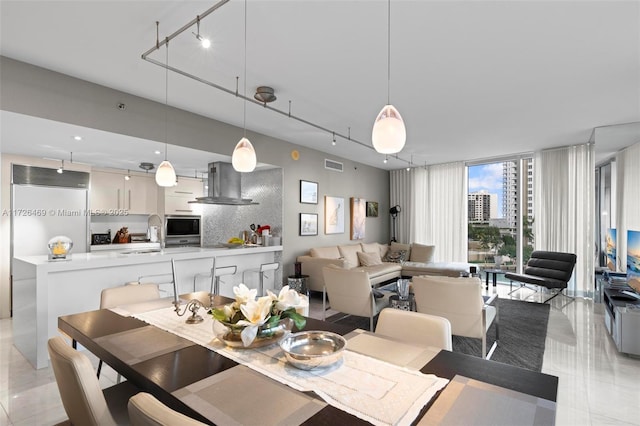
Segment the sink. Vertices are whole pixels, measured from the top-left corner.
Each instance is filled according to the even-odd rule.
[[[159,249],[140,249],[138,250],[130,250],[121,252],[121,254],[129,255],[130,254],[139,254],[158,253],[162,251]]]

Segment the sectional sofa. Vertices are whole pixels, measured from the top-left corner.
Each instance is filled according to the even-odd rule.
[[[297,261],[301,263],[302,274],[309,276],[307,283],[308,289],[312,291],[323,291],[324,283],[322,268],[328,265],[336,265],[342,268],[349,269],[364,270],[368,272],[372,285],[376,286],[385,282],[402,277],[409,277],[417,275],[434,275],[458,277],[462,274],[469,273],[470,264],[461,262],[432,262],[436,246],[411,243],[413,244],[401,244],[393,242],[389,245],[376,243],[360,243],[314,248],[310,249],[308,253],[297,257]]]

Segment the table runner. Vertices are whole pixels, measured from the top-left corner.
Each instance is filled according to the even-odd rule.
[[[205,317],[205,322],[194,325],[186,324],[183,317],[178,317],[171,307],[133,315],[133,316],[157,327],[173,333],[206,347],[279,382],[301,391],[313,391],[328,403],[344,411],[377,425],[410,424],[436,393],[447,384],[448,380],[404,368],[358,353],[346,350],[341,362],[329,368],[309,371],[300,370],[288,364],[280,347],[276,344],[266,348],[249,350],[229,348],[214,337],[212,329],[213,321],[203,308],[200,313]]]

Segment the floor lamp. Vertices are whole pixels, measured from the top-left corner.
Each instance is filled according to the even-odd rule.
[[[397,242],[396,237],[396,219],[399,212],[401,212],[401,207],[398,205],[394,205],[396,206],[391,207],[389,211],[391,215],[392,219],[392,235],[391,242]]]

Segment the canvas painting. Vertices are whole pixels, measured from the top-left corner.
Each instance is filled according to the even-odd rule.
[[[378,217],[378,202],[366,202],[366,216],[369,217]]]
[[[345,232],[344,224],[345,208],[344,198],[338,197],[325,196],[325,234],[339,234]]]
[[[351,233],[350,240],[359,240],[365,238],[365,230],[366,208],[366,200],[361,198],[351,197]]]

